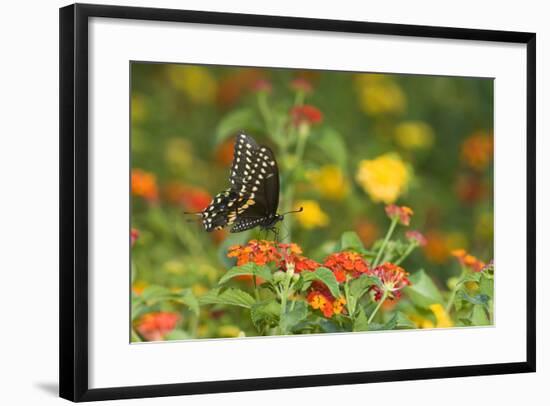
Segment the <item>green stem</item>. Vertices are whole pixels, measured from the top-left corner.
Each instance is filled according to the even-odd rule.
[[[445,307],[447,313],[450,313],[456,294],[464,282],[464,277],[466,272],[466,268],[462,268],[462,271],[458,281],[452,291]]]
[[[252,275],[253,277],[254,293],[256,301],[259,301],[260,297],[259,296],[259,291],[258,291],[256,275],[254,274]]]
[[[398,220],[396,217],[395,219],[393,219],[383,242],[380,248],[373,264],[373,267],[376,267],[383,254],[387,244],[397,224]]]
[[[369,324],[371,323],[374,317],[377,313],[381,306],[388,296],[388,291],[386,290],[385,289],[383,295],[381,298],[379,302],[374,310],[370,316],[367,322]]]
[[[271,112],[268,105],[267,100],[267,93],[265,92],[258,92],[257,96],[258,106],[261,114],[265,122],[266,127],[268,130],[269,133],[271,129],[272,119]]]
[[[396,265],[400,265],[410,254],[416,247],[416,244],[414,243],[410,243],[406,250],[403,254],[398,260],[393,263]]]

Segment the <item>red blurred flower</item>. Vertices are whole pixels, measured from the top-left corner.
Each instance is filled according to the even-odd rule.
[[[251,89],[255,92],[264,92],[271,93],[272,89],[272,85],[270,81],[263,79],[259,79],[252,85]]]
[[[321,123],[323,119],[323,115],[321,111],[317,108],[311,105],[304,104],[306,105],[297,106],[293,107],[290,111],[292,122],[295,126],[305,123],[310,124],[316,124]]]
[[[142,337],[149,341],[154,341],[163,340],[166,334],[172,331],[175,327],[180,318],[179,314],[172,312],[153,312],[143,315],[136,323],[136,329]]]
[[[451,255],[455,257],[459,262],[462,266],[467,268],[474,272],[481,272],[485,268],[486,264],[482,261],[472,255],[467,253],[464,249],[457,249],[452,251],[451,250]]]
[[[414,213],[412,209],[406,206],[398,206],[394,204],[389,204],[385,209],[386,213],[390,219],[394,220],[398,220],[400,224],[407,226],[410,224],[410,219]]]
[[[138,196],[143,198],[152,204],[158,200],[158,191],[157,187],[156,176],[149,172],[145,171],[141,169],[132,169],[131,176],[131,188],[133,196]]]
[[[462,202],[470,204],[476,203],[489,195],[489,188],[479,177],[470,175],[459,176],[455,185],[455,189],[458,197]]]
[[[369,267],[367,262],[360,254],[349,251],[344,252],[334,253],[328,256],[324,261],[324,265],[333,272],[338,282],[340,283],[345,281],[347,275],[351,276],[353,279],[363,274],[369,272]]]
[[[416,230],[410,230],[405,233],[406,238],[410,241],[418,245],[419,246],[426,246],[427,242],[426,238],[423,234]]]
[[[490,163],[493,157],[493,137],[490,133],[482,131],[477,131],[464,140],[461,151],[461,155],[462,161],[474,170],[481,171],[485,169]]]
[[[164,193],[166,200],[174,204],[181,205],[188,211],[196,212],[204,210],[208,205],[212,199],[210,194],[202,188],[183,184],[179,182],[171,182],[165,186]]]
[[[137,229],[133,228],[131,230],[131,246],[133,246],[138,238],[139,236],[139,231]]]
[[[311,93],[313,89],[313,87],[311,83],[306,79],[301,77],[297,77],[291,81],[290,86],[294,91],[300,91],[304,93]]]
[[[408,278],[408,273],[402,268],[392,263],[387,262],[382,264],[371,271],[371,275],[377,276],[381,281],[384,287],[374,286],[373,288],[375,295],[375,300],[380,300],[385,290],[388,294],[390,299],[399,298],[401,293],[400,290],[411,284]]]

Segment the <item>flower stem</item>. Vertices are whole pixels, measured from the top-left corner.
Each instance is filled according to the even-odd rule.
[[[383,254],[387,244],[392,235],[398,221],[397,217],[396,219],[392,219],[392,222],[390,226],[382,244],[380,248],[373,264],[373,267],[376,267]]]
[[[403,254],[398,260],[393,263],[396,265],[400,265],[410,254],[416,247],[416,244],[414,243],[410,243],[406,250]]]
[[[456,294],[464,282],[464,276],[466,272],[466,268],[462,268],[462,271],[459,279],[452,291],[445,307],[447,313],[450,313]]]
[[[381,298],[379,302],[374,310],[370,316],[367,322],[369,324],[371,323],[374,317],[377,313],[381,306],[388,296],[388,291],[386,290],[385,289],[383,295]]]

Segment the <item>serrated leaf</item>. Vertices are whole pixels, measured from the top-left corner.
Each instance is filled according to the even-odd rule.
[[[404,313],[397,311],[393,316],[384,326],[384,330],[397,329],[405,329],[416,328],[416,326]]]
[[[255,129],[259,128],[258,119],[254,110],[249,108],[244,108],[242,109],[234,110],[223,117],[216,128],[215,143],[218,144],[234,134],[238,131],[243,131],[251,128]]]
[[[292,310],[290,310],[290,304],[289,304],[286,312],[282,316],[280,323],[281,329],[284,331],[291,331],[292,328],[303,320],[307,317],[307,306],[306,302],[302,301],[296,301]]]
[[[280,304],[276,301],[272,299],[256,303],[251,306],[251,317],[252,321],[256,328],[261,331],[264,325],[270,327],[277,325],[279,319],[280,313]]]
[[[198,300],[197,299],[190,289],[185,289],[179,293],[179,296],[174,299],[176,301],[186,305],[196,316],[198,316],[200,311],[199,304]]]
[[[327,268],[323,267],[318,267],[315,271],[311,272],[305,272],[301,274],[303,278],[304,282],[310,282],[316,280],[321,282],[327,286],[333,296],[337,299],[340,295],[340,293],[337,280],[332,271]]]
[[[363,331],[367,331],[369,330],[369,326],[368,319],[363,309],[359,308],[357,312],[357,316],[354,320],[353,326],[353,330],[354,332]]]
[[[405,287],[404,291],[415,305],[422,308],[429,308],[430,305],[437,303],[442,304],[443,300],[441,293],[432,280],[425,272],[423,269],[410,276],[411,286]]]
[[[261,266],[251,262],[250,262],[241,266],[237,266],[232,268],[225,273],[219,281],[218,284],[221,285],[233,278],[239,276],[251,275],[255,275],[267,281],[272,281],[272,275],[269,267],[265,266]]]
[[[474,305],[473,307],[471,319],[472,325],[482,326],[483,325],[489,325],[490,323],[489,319],[486,312],[485,307],[482,305]]]
[[[381,287],[382,283],[378,277],[370,275],[362,275],[358,278],[354,279],[349,282],[350,290],[350,294],[358,300],[373,286],[377,285]]]
[[[168,288],[161,286],[156,285],[152,285],[145,288],[141,294],[140,298],[146,305],[150,306],[159,302],[172,299],[174,295]]]
[[[201,305],[212,304],[221,304],[238,306],[246,308],[250,308],[255,302],[254,298],[249,294],[239,289],[231,288],[221,292],[221,289],[214,289],[208,292],[204,295],[199,298],[199,302]]]

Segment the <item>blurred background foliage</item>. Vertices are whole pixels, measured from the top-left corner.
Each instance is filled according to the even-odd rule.
[[[227,337],[254,333],[237,309],[212,310],[207,314],[197,312],[195,300],[215,285],[220,276],[233,264],[226,256],[228,246],[262,236],[257,231],[235,234],[219,231],[206,233],[199,222],[183,215],[183,211],[202,211],[216,193],[228,187],[228,177],[233,151],[233,140],[239,129],[272,147],[273,138],[259,120],[260,94],[272,113],[290,116],[289,110],[300,96],[313,110],[305,113],[311,124],[303,159],[297,172],[288,182],[293,182],[293,206],[304,206],[304,212],[284,221],[292,224],[292,241],[300,245],[309,257],[320,261],[345,231],[354,230],[367,247],[384,235],[387,222],[383,206],[393,202],[411,207],[414,211],[411,227],[422,231],[429,242],[408,259],[407,271],[426,269],[439,287],[446,288],[447,280],[459,273],[459,267],[451,260],[450,250],[462,248],[486,261],[493,258],[493,79],[391,74],[370,74],[301,70],[133,63],[131,85],[132,247],[132,290],[137,295],[150,286],[165,288],[165,296],[177,293],[180,300],[149,303],[147,309],[174,316],[151,321],[157,332],[159,324],[166,323],[166,339],[197,337]],[[282,171],[293,164],[294,154],[276,155]],[[133,319],[143,317],[145,306],[133,308]],[[141,338],[148,339],[147,326],[140,330]],[[290,232],[283,227],[280,235]]]

